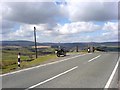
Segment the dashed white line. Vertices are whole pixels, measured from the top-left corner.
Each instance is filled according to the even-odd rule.
[[[15,74],[20,72],[29,70],[41,67],[53,64],[61,62],[66,61],[70,59],[76,58],[81,56],[88,55],[86,54],[81,54],[83,55],[79,55],[69,58],[68,58],[61,60],[49,63],[40,65],[33,67],[20,70],[8,73],[0,75],[0,77],[3,76],[10,75],[11,74]],[[91,54],[90,52],[89,54]]]
[[[108,80],[104,88],[109,88],[109,87],[114,76],[117,70],[120,60],[120,58],[119,58],[115,66],[113,71]]]
[[[88,62],[90,62],[100,57],[102,55],[99,55],[89,60]]]
[[[37,84],[30,87],[24,90],[28,90],[36,87],[50,81],[58,77],[60,77],[60,76],[65,74],[69,72],[74,70],[75,69],[79,67],[77,66],[75,67],[74,67],[66,71],[55,76],[48,79]]]

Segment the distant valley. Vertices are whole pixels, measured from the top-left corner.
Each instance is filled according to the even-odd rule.
[[[64,47],[69,50],[71,49],[75,49],[77,47],[81,50],[87,48],[88,46],[92,46],[96,47],[105,48],[107,47],[107,49],[111,49],[112,47],[113,52],[115,48],[117,51],[120,41],[119,43],[117,42],[84,42],[70,43],[38,43],[37,41],[37,45],[40,46],[50,46],[54,48],[58,47],[59,46]],[[2,47],[9,46],[13,46],[26,47],[30,47],[34,46],[34,42],[30,41],[26,41],[20,40],[18,41],[2,41]]]

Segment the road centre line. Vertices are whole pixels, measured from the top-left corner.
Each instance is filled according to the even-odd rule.
[[[109,88],[109,87],[114,76],[117,70],[120,60],[120,58],[119,58],[113,70],[113,71],[110,76],[104,88]]]
[[[29,70],[41,67],[53,64],[61,62],[66,61],[70,59],[76,58],[82,56],[89,54],[90,54],[92,53],[88,53],[86,54],[78,55],[73,57],[67,58],[62,60],[56,61],[50,63],[39,65],[37,66],[24,69],[12,72],[0,75],[0,77],[3,76],[10,75],[11,74],[15,74],[20,72]]]
[[[56,78],[60,77],[60,76],[65,74],[78,68],[78,66],[76,66],[66,71],[55,76],[45,80],[46,81],[43,81],[30,87],[24,90],[28,90],[36,87],[50,81]]]
[[[88,62],[90,62],[100,57],[102,55],[99,55],[89,60]]]

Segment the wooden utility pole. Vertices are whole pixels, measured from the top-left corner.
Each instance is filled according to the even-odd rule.
[[[78,44],[76,47],[76,52],[78,52]]]
[[[35,43],[35,47],[36,57],[37,59],[37,49],[36,38],[36,27],[34,27],[34,35]]]

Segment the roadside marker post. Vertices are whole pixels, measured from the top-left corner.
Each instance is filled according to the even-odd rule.
[[[20,53],[18,53],[18,67],[20,67]]]

